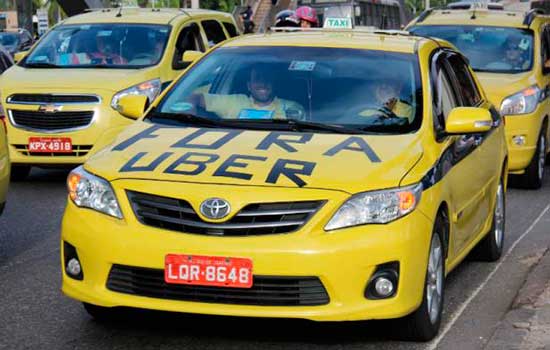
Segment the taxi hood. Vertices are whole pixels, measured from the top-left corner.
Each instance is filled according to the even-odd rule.
[[[76,68],[27,68],[15,65],[2,74],[2,83],[8,83],[10,90],[21,89],[45,88],[58,89],[73,89],[77,88],[79,92],[85,92],[86,89],[98,89],[109,90],[115,92],[119,91],[153,78],[158,77],[158,69],[154,67],[145,69],[136,69]]]
[[[481,83],[486,94],[489,100],[497,110],[500,110],[502,102],[505,98],[531,86],[536,84],[537,82],[535,75],[531,72],[511,74],[498,73],[476,72],[477,77]]]
[[[351,193],[399,186],[401,180],[423,155],[419,134],[391,135],[352,135],[320,133],[300,133],[288,131],[268,131],[183,127],[174,127],[142,121],[138,121],[122,133],[112,145],[95,154],[85,165],[86,170],[110,181],[121,179],[148,179],[183,182],[239,185],[243,186],[302,187],[345,191]]]

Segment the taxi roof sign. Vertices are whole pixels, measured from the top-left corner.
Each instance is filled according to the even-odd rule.
[[[327,17],[324,22],[324,26],[322,27],[329,29],[352,29],[353,25],[352,21],[350,17],[343,17],[339,18],[335,17]]]

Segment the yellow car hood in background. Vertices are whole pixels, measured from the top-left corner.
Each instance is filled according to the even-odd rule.
[[[50,88],[54,94],[57,90],[75,89],[75,93],[85,93],[90,89],[100,89],[109,90],[116,92],[127,88],[153,78],[158,77],[158,72],[157,68],[153,68],[146,70],[122,69],[92,69],[62,68],[58,69],[24,68],[16,65],[2,74],[2,81],[10,81],[10,86],[5,87],[9,90],[25,88],[25,89],[42,88]]]
[[[476,74],[483,87],[484,90],[487,96],[496,109],[500,111],[502,101],[507,97],[519,92],[524,89],[537,83],[536,77],[530,72],[514,74],[494,73],[477,72]]]
[[[138,121],[119,136],[113,144],[95,155],[84,165],[87,170],[110,181],[118,179],[150,179],[167,181],[254,186],[289,187],[303,187],[345,191],[351,193],[398,186],[405,175],[423,155],[418,134],[394,135],[349,135],[329,133],[300,133],[289,131],[260,131],[236,129],[177,127]]]

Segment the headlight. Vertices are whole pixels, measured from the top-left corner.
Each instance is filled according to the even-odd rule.
[[[501,115],[510,115],[527,114],[533,112],[536,108],[541,98],[541,90],[535,85],[519,92],[504,99],[501,106]]]
[[[72,171],[69,175],[67,180],[67,184],[70,198],[77,206],[81,207],[90,208],[117,218],[123,218],[119,205],[111,185],[105,180],[87,172],[80,166]]]
[[[118,102],[123,96],[130,95],[143,95],[148,97],[149,102],[153,102],[154,99],[160,94],[161,90],[161,81],[158,79],[154,79],[152,80],[146,81],[126,89],[119,92],[114,95],[111,102],[111,107],[116,110],[118,110]]]
[[[417,184],[411,186],[387,190],[360,193],[353,196],[342,205],[324,228],[328,231],[353,226],[368,224],[384,224],[395,220],[406,215],[414,210],[421,198],[422,188],[422,184]]]

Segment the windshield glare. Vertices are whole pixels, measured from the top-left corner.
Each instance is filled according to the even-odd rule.
[[[18,45],[19,41],[19,35],[15,33],[0,33],[0,44],[3,46],[14,46]]]
[[[397,133],[407,133],[418,129],[421,123],[421,85],[416,55],[351,49],[296,47],[234,47],[219,49],[209,55],[184,76],[167,95],[155,111],[155,116],[170,115],[172,120],[179,114],[191,114],[206,118],[230,120],[237,123],[256,122],[266,125],[271,120],[293,120],[348,127],[365,131]]]
[[[35,64],[48,64],[63,67],[75,67],[82,68],[98,66],[120,68],[138,68],[157,64],[160,60],[164,51],[169,32],[169,26],[153,25],[107,24],[95,24],[91,25],[71,25],[61,26],[51,31],[38,45],[31,53],[25,61],[26,67]]]
[[[521,72],[530,70],[532,66],[533,56],[533,36],[532,31],[523,29],[498,27],[480,26],[427,26],[419,26],[409,29],[416,35],[437,37],[448,41],[457,47],[469,60],[472,67],[475,71],[490,72],[513,73]]]

